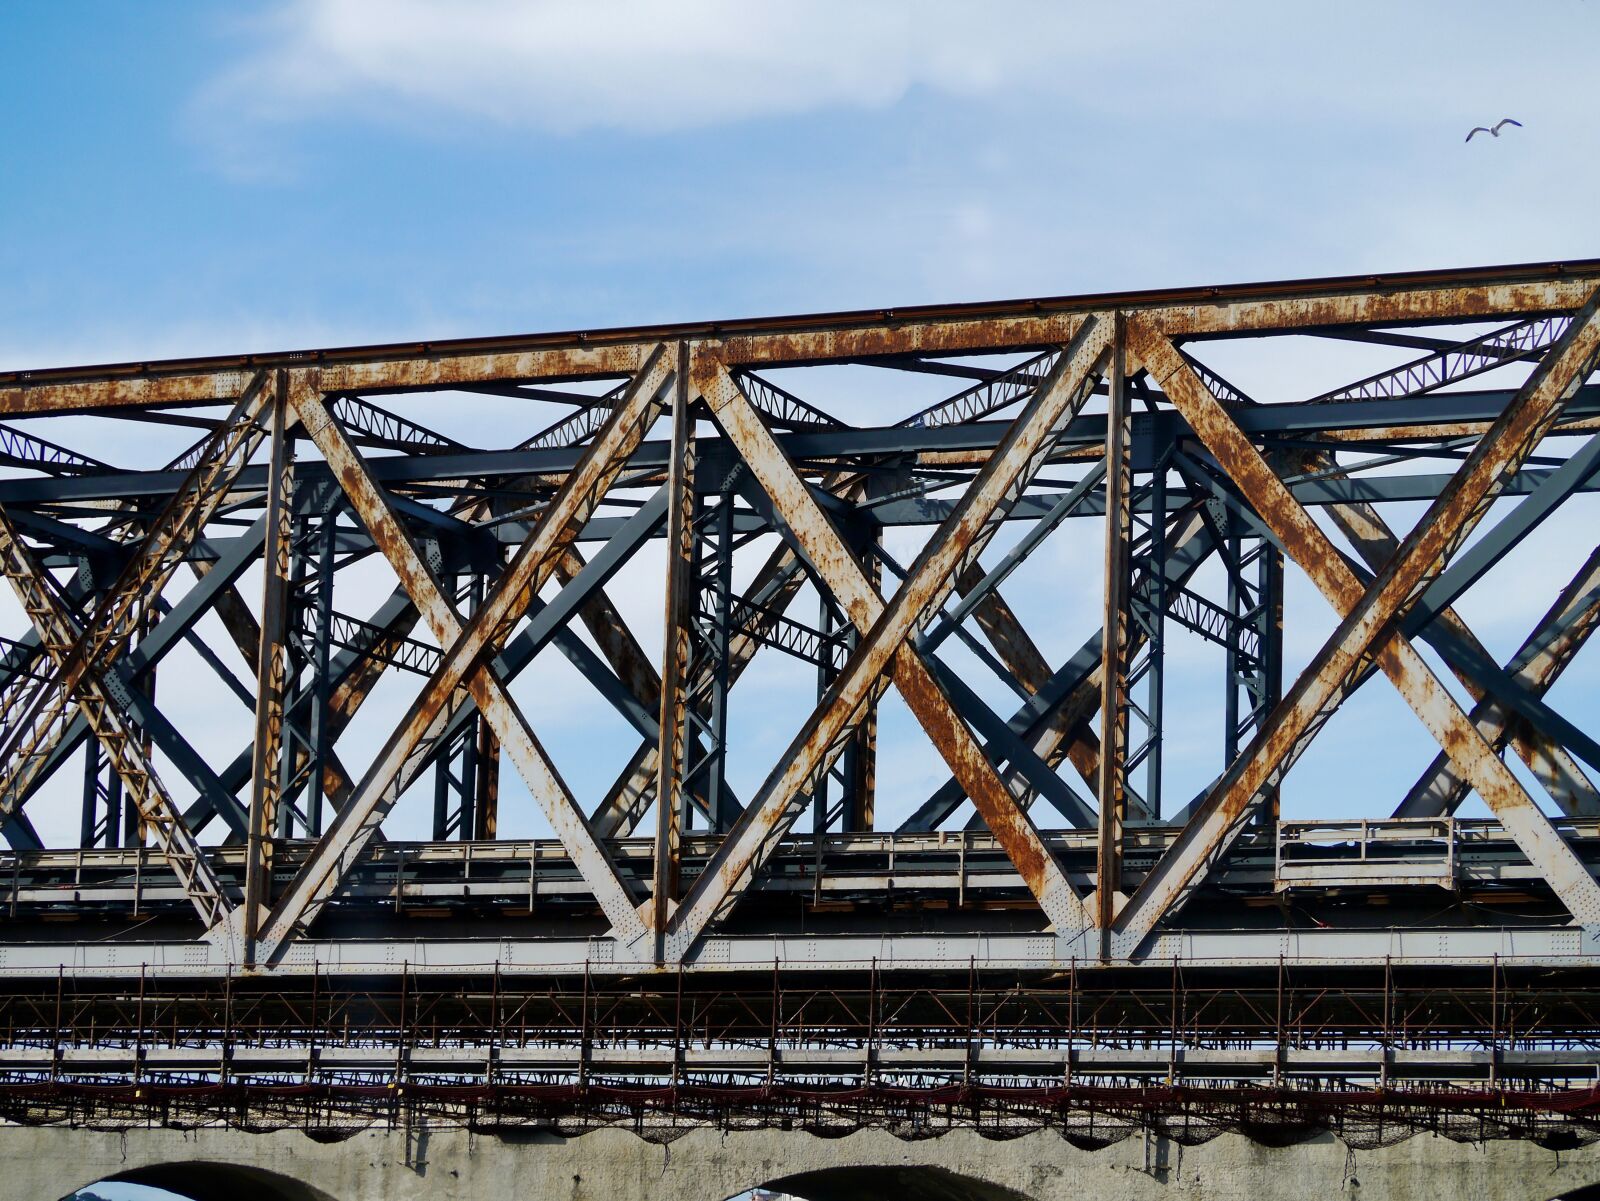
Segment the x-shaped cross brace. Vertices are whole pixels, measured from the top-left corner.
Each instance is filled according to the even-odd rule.
[[[741,894],[744,885],[796,817],[806,796],[844,747],[864,708],[887,686],[886,671],[963,786],[1051,922],[1062,935],[1082,931],[1088,923],[1084,905],[1025,812],[1018,805],[910,638],[944,601],[963,569],[975,560],[999,526],[997,519],[1024,491],[1053,448],[1056,436],[1081,408],[1110,350],[1110,323],[1090,317],[1081,324],[1057,365],[926,547],[888,604],[872,587],[864,569],[722,363],[708,353],[695,359],[693,382],[819,578],[861,633],[856,646],[814,711],[673,916],[666,945],[667,959],[681,959],[713,918]]]
[[[1600,550],[1594,550],[1505,667],[1513,680],[1536,696],[1544,696],[1600,622]],[[1470,715],[1486,739],[1498,748],[1509,743],[1568,816],[1595,816],[1595,794],[1585,772],[1560,745],[1547,738],[1535,738],[1529,725],[1491,692],[1477,701]],[[1423,817],[1452,814],[1467,794],[1467,787],[1442,751],[1421,775],[1396,810],[1395,817]]]
[[[262,942],[281,946],[295,928],[309,923],[356,861],[381,821],[420,769],[434,738],[445,728],[465,686],[528,785],[532,795],[611,922],[617,940],[627,946],[645,934],[645,927],[608,847],[599,840],[488,659],[553,572],[561,556],[658,415],[675,366],[665,347],[657,347],[640,367],[630,389],[540,517],[470,624],[464,626],[368,469],[339,430],[315,390],[295,394],[293,410],[338,477],[358,515],[385,554],[446,652],[409,712],[263,924]]]
[[[1585,924],[1600,924],[1600,887],[1395,624],[1439,573],[1487,510],[1505,480],[1525,462],[1591,368],[1600,347],[1597,299],[1592,297],[1381,572],[1366,589],[1329,540],[1162,331],[1143,318],[1129,321],[1128,344],[1264,521],[1341,615],[1340,625],[1254,740],[1203,802],[1178,838],[1114,919],[1116,951],[1131,954],[1165,914],[1182,903],[1237,836],[1261,792],[1286,774],[1370,660],[1374,659],[1573,914]]]

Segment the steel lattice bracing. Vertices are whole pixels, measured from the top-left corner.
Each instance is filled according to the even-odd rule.
[[[741,1074],[944,1081],[1006,1075],[1145,1081],[1184,1071],[1231,1083],[1410,1079],[1538,1092],[1595,1075],[1600,1049],[1582,1020],[1600,958],[1600,743],[1581,683],[1600,602],[1600,546],[1590,503],[1600,462],[1600,262],[1575,263],[0,374],[0,562],[16,597],[0,649],[1,974],[16,984],[0,1072],[32,1080],[33,1050],[117,1024],[130,987],[210,1033],[167,1065],[173,1080],[227,1075],[235,986],[254,989],[253,1037],[288,1047],[356,1014],[377,1047],[419,1039],[418,1008],[456,1005],[463,1047],[495,1048],[508,1036],[502,998],[573,1053],[495,1059],[488,1071],[686,1080]],[[1433,972],[1453,1005],[1449,1037],[1429,1042],[1399,1011],[1425,995]],[[1380,694],[1397,700],[1379,742],[1338,743],[1341,721]],[[986,1051],[983,994],[1017,991],[1003,1022],[1033,1057]],[[655,1031],[643,1059],[588,1054],[598,1029]],[[865,1050],[865,1066],[827,1068],[800,1053],[815,1038]],[[690,1058],[682,991],[719,1032]],[[374,973],[398,984],[399,1018],[352,983]],[[331,1008],[284,1036],[278,1010],[301,1012],[308,993]],[[1317,1058],[1323,1021],[1340,1030],[1345,1067]],[[1519,615],[1508,641],[1491,599]],[[1540,1010],[1537,978],[1563,999]]]

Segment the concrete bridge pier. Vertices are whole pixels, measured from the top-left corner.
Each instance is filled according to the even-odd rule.
[[[539,1130],[505,1135],[476,1134],[457,1128],[363,1131],[341,1141],[321,1141],[296,1130],[252,1135],[225,1129],[96,1131],[55,1127],[0,1129],[0,1201],[55,1201],[102,1179],[130,1180],[166,1187],[200,1201],[499,1201],[510,1196],[539,1201],[720,1201],[762,1184],[820,1201],[1303,1201],[1309,1197],[1382,1201],[1541,1201],[1600,1183],[1600,1145],[1559,1152],[1512,1140],[1472,1146],[1426,1135],[1374,1150],[1351,1150],[1329,1134],[1288,1147],[1265,1147],[1233,1133],[1190,1148],[1153,1135],[1135,1136],[1101,1150],[1080,1150],[1050,1131],[1008,1140],[989,1140],[967,1130],[912,1143],[872,1129],[832,1139],[796,1132],[695,1130],[668,1144],[649,1143],[624,1130],[602,1130],[570,1139]]]

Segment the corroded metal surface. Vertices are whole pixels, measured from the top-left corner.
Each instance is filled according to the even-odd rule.
[[[445,945],[412,923],[472,917],[490,964],[537,947],[614,972],[721,970],[814,940],[818,962],[893,962],[914,928],[950,965],[1009,938],[1043,971],[1146,970],[1187,948],[1300,937],[1282,897],[1364,888],[1397,915],[1387,933],[1329,910],[1322,929],[1376,954],[1381,938],[1482,936],[1476,964],[1514,950],[1485,916],[1497,904],[1574,962],[1599,968],[1598,740],[1562,685],[1600,618],[1600,553],[1585,521],[1560,526],[1571,561],[1546,583],[1499,567],[1537,529],[1599,487],[1596,261],[803,316],[1,374],[0,551],[26,618],[0,647],[0,818],[15,855],[0,973],[57,945],[46,919],[108,923],[60,952],[62,969],[108,954],[161,955],[255,953],[253,971],[299,973],[364,929],[405,965]],[[1433,762],[1344,842],[1292,824],[1297,762],[1338,711],[1379,675],[1400,691]],[[611,736],[539,735],[524,707],[558,654],[606,710]],[[1503,663],[1463,615],[1478,583],[1535,591],[1543,614]],[[175,714],[196,670],[248,710],[249,743],[224,760]],[[1334,631],[1292,679],[1282,668],[1284,572],[1301,575],[1335,610]],[[1179,795],[1163,725],[1195,705],[1222,709],[1221,755]],[[1315,386],[1277,385],[1222,355],[1279,336],[1331,354]],[[75,445],[40,418],[64,414],[99,431],[130,421],[196,428],[145,466],[135,439]],[[396,813],[432,778],[435,843],[462,843],[464,862],[433,878],[435,844],[389,846]],[[1187,639],[1224,662],[1226,704],[1161,681],[1168,645]],[[55,812],[82,757],[81,860],[63,877]],[[1494,817],[1482,851],[1458,812],[1475,795]],[[805,684],[763,670],[777,654],[804,661]],[[531,820],[549,844],[500,837]],[[364,562],[388,584],[346,586]],[[875,938],[863,961],[828,948]],[[458,397],[499,415],[474,426]],[[527,793],[500,787],[503,756]]]
[[[1231,767],[1188,823],[1185,841],[1156,868],[1119,920],[1119,932],[1130,944],[1146,936],[1159,918],[1184,897],[1207,862],[1234,836],[1261,790],[1290,767],[1340,700],[1370,651],[1447,753],[1509,827],[1577,918],[1588,923],[1600,922],[1600,888],[1402,635],[1381,641],[1394,620],[1443,569],[1449,557],[1485,513],[1499,483],[1531,453],[1594,364],[1600,332],[1592,320],[1596,302],[1591,300],[1432,506],[1370,586],[1364,589],[1328,540],[1210,393],[1154,327],[1136,319],[1131,330],[1132,347],[1291,555],[1338,608],[1344,620],[1289,693],[1273,721]]]

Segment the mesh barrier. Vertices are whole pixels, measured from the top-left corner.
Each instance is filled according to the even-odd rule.
[[[1523,1138],[1553,1149],[1569,1149],[1600,1139],[1600,1089],[1536,1092],[1399,1089],[1372,1091],[1257,1088],[1030,1088],[960,1087],[919,1091],[870,1087],[852,1089],[651,1087],[605,1084],[501,1087],[155,1086],[38,1084],[0,1088],[0,1121],[116,1130],[153,1124],[177,1129],[218,1125],[253,1132],[298,1129],[321,1141],[334,1142],[372,1128],[457,1127],[488,1133],[539,1128],[570,1138],[601,1128],[625,1128],[652,1142],[667,1143],[697,1128],[798,1130],[819,1137],[843,1137],[864,1129],[881,1129],[909,1142],[968,1128],[989,1139],[1008,1139],[1052,1129],[1076,1147],[1093,1150],[1145,1131],[1191,1147],[1233,1130],[1265,1145],[1287,1145],[1329,1132],[1356,1150],[1385,1146],[1425,1133],[1464,1143]]]

